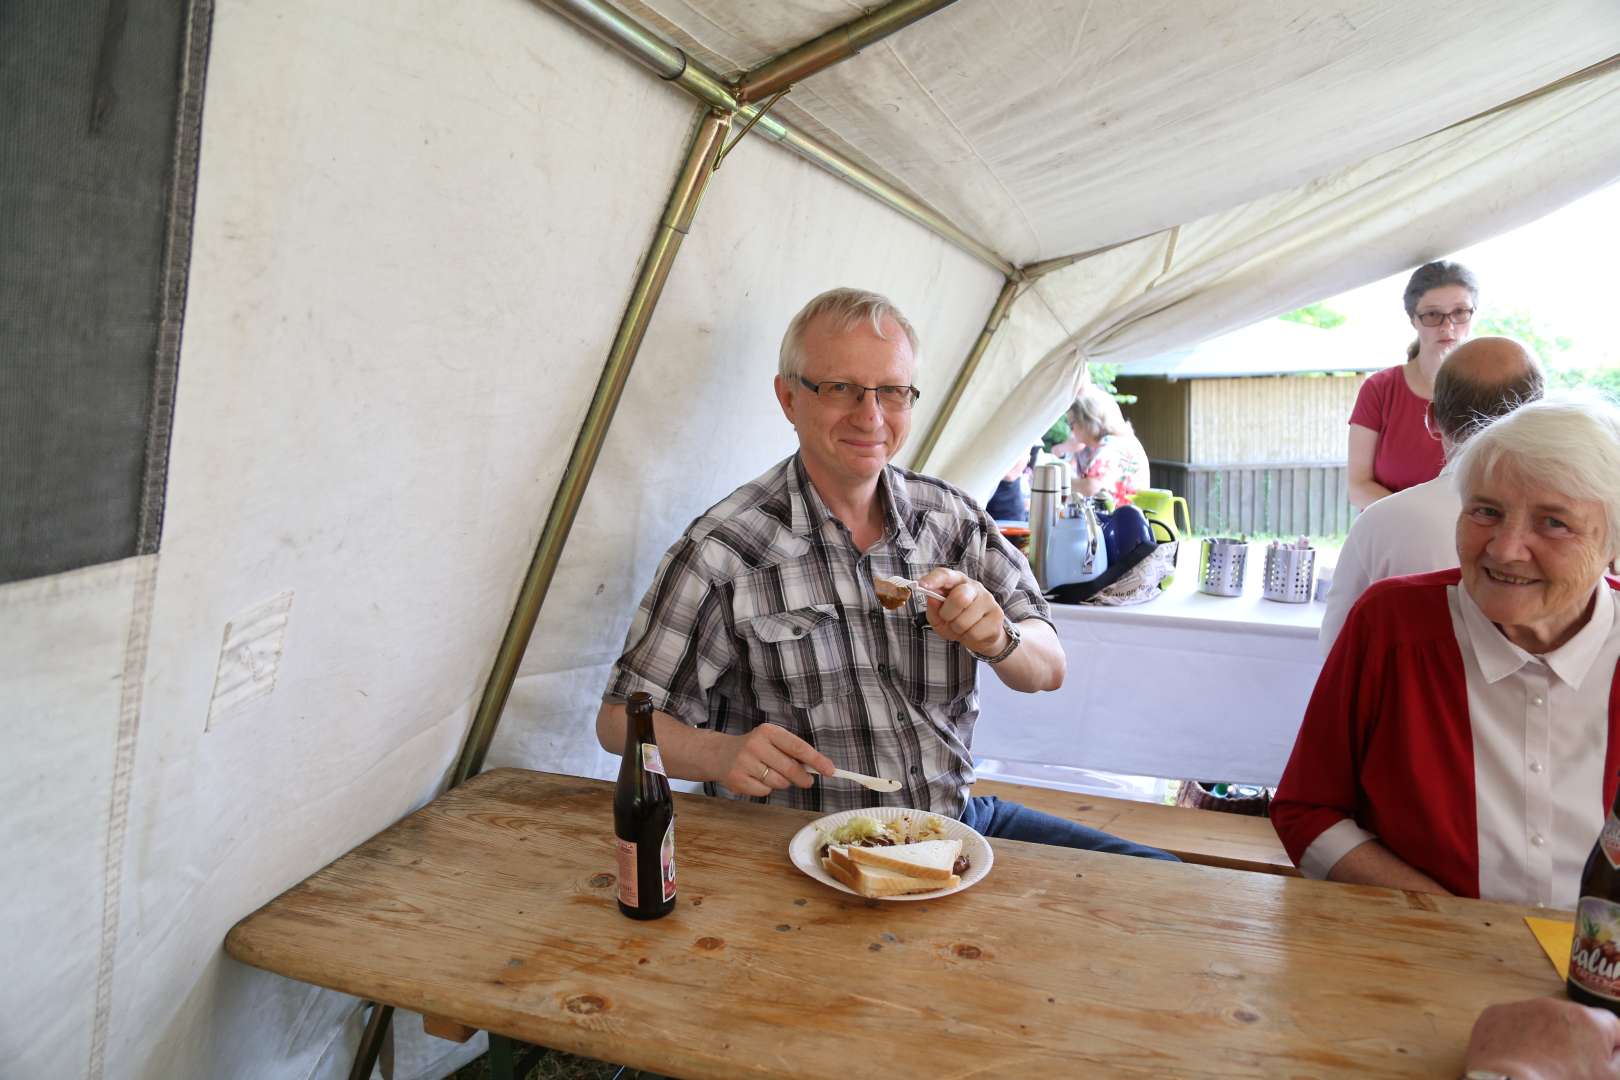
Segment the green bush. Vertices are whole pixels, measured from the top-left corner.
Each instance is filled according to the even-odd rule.
[[[1604,368],[1602,369],[1578,369],[1550,370],[1547,374],[1547,383],[1550,388],[1586,388],[1600,392],[1615,400],[1620,401],[1620,368]]]

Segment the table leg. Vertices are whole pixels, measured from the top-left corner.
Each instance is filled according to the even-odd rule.
[[[393,1006],[385,1006],[379,1003],[371,1003],[372,1012],[363,1033],[361,1043],[350,1073],[350,1080],[368,1080],[371,1076],[395,1010]]]
[[[488,1038],[488,1056],[491,1080],[516,1080],[514,1068],[515,1062],[515,1045],[513,1040],[490,1031]]]

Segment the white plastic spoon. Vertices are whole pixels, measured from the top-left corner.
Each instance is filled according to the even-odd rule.
[[[874,791],[885,792],[892,792],[900,789],[901,781],[891,779],[874,777],[841,769],[834,769],[833,777],[854,781]]]

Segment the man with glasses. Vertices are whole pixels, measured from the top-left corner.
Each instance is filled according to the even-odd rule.
[[[799,442],[798,452],[712,507],[670,548],[636,614],[597,719],[598,738],[609,752],[624,746],[626,697],[637,690],[652,694],[660,752],[669,775],[703,782],[707,793],[825,812],[883,805],[906,806],[959,818],[988,835],[1166,858],[1164,853],[990,797],[972,798],[971,731],[978,714],[977,665],[984,663],[1008,686],[1028,693],[1060,687],[1066,664],[1044,599],[1024,561],[977,504],[949,484],[890,465],[910,431],[916,388],[916,334],[901,313],[883,296],[838,288],[813,299],[790,323],[782,344],[774,393]],[[889,575],[916,581],[943,597],[884,607],[873,581]],[[900,790],[881,795],[831,775],[836,767],[897,780]]]

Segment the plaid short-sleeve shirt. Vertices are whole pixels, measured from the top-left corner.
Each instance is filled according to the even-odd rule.
[[[882,805],[905,805],[959,818],[973,774],[969,746],[977,714],[976,661],[964,646],[941,639],[927,626],[920,597],[892,612],[879,605],[872,583],[874,575],[898,574],[913,579],[940,565],[958,570],[989,589],[1012,622],[1051,615],[1023,556],[1008,544],[988,516],[965,494],[940,480],[888,466],[878,482],[887,523],[885,535],[863,555],[844,525],[828,512],[795,455],[729,496],[692,523],[665,556],[631,624],[625,650],[613,670],[603,699],[620,702],[636,691],[649,692],[656,708],[690,725],[738,736],[770,721],[814,745],[841,767],[903,781],[901,791],[883,795],[844,781],[820,780],[809,790],[792,787],[772,794],[770,802],[823,812]],[[708,793],[738,797],[710,783]]]

